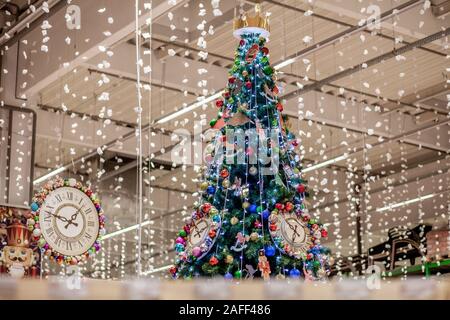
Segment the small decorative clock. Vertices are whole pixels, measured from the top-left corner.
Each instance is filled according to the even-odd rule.
[[[188,220],[182,232],[176,240],[176,250],[181,258],[184,260],[188,259],[192,256],[198,259],[200,259],[208,253],[217,238],[219,232],[220,232],[222,219],[217,209],[209,203],[204,203],[196,210]]]
[[[35,194],[31,207],[33,218],[28,224],[32,227],[34,237],[39,238],[38,243],[45,253],[54,259],[59,263],[75,264],[86,259],[91,255],[100,250],[100,238],[104,233],[104,224],[105,218],[98,199],[91,189],[84,186],[74,179],[64,179],[59,178],[47,182],[39,192]]]
[[[278,249],[290,256],[300,259],[300,258],[304,258],[307,253],[308,249],[310,249],[313,244],[311,237],[310,230],[301,218],[294,212],[283,212],[279,214],[272,214],[269,218],[271,236]]]

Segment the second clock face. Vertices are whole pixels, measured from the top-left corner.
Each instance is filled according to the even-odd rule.
[[[91,199],[83,192],[75,188],[67,187],[61,187],[51,192],[46,198],[40,209],[39,221],[42,234],[47,242],[53,249],[61,254],[69,256],[75,256],[80,255],[88,251],[97,238],[99,231],[99,220],[97,211]]]
[[[304,226],[298,219],[294,218],[287,218],[282,222],[281,227],[281,231],[286,241],[292,246],[299,246],[304,244],[306,235],[305,231]]]
[[[203,218],[195,222],[190,234],[189,241],[192,247],[198,246],[203,243],[210,229],[210,225],[207,219]]]

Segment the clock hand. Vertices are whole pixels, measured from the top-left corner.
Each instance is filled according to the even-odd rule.
[[[62,216],[57,215],[52,213],[50,213],[51,215],[57,218],[63,222],[68,222],[68,219]]]
[[[70,224],[72,224],[76,226],[78,226],[78,223],[72,221],[75,220],[77,216],[80,212],[84,205],[82,206],[78,209],[77,210],[71,217],[69,221],[67,221],[67,224],[65,226],[66,230]]]
[[[297,231],[297,229],[298,225],[295,225],[295,227],[290,224],[290,223],[286,221],[288,224],[291,230],[293,230],[296,235],[300,236]]]
[[[197,231],[197,236],[200,236],[200,232],[201,233],[206,229],[208,228],[206,227],[202,228],[202,229]]]

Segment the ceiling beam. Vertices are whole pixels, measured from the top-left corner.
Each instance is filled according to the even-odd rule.
[[[356,26],[352,24],[330,17],[313,12],[309,16],[325,21],[350,28],[355,28]],[[290,10],[304,14],[306,13],[306,10],[278,1],[274,0],[262,0],[264,2],[277,6]],[[368,30],[363,30],[364,33],[377,36],[391,41],[396,41],[394,37],[390,36],[391,35],[383,34],[381,30],[380,32]],[[447,54],[422,46],[420,46],[417,48],[426,52],[434,54],[443,57]],[[409,42],[403,41],[404,44],[409,44]],[[260,0],[249,0],[256,2]],[[312,9],[314,10],[314,6]]]
[[[391,51],[366,61],[320,80],[312,84],[305,85],[302,89],[298,89],[297,92],[292,92],[284,98],[288,99],[292,96],[304,94],[315,89],[319,89],[324,86],[328,84],[349,76],[353,74],[364,70],[390,59],[394,58],[399,55],[403,54],[412,50],[422,45],[428,44],[438,39],[448,36],[450,33],[450,27],[442,31],[438,32],[421,39],[397,49]]]

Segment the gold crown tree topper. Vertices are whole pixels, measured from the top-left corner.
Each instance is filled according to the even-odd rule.
[[[233,30],[234,30],[233,34],[236,38],[240,39],[241,35],[247,33],[257,33],[266,38],[268,38],[270,34],[269,18],[267,14],[263,15],[261,11],[261,7],[260,4],[255,4],[255,15],[251,16],[246,13],[242,14],[235,18],[233,23],[234,27]]]

